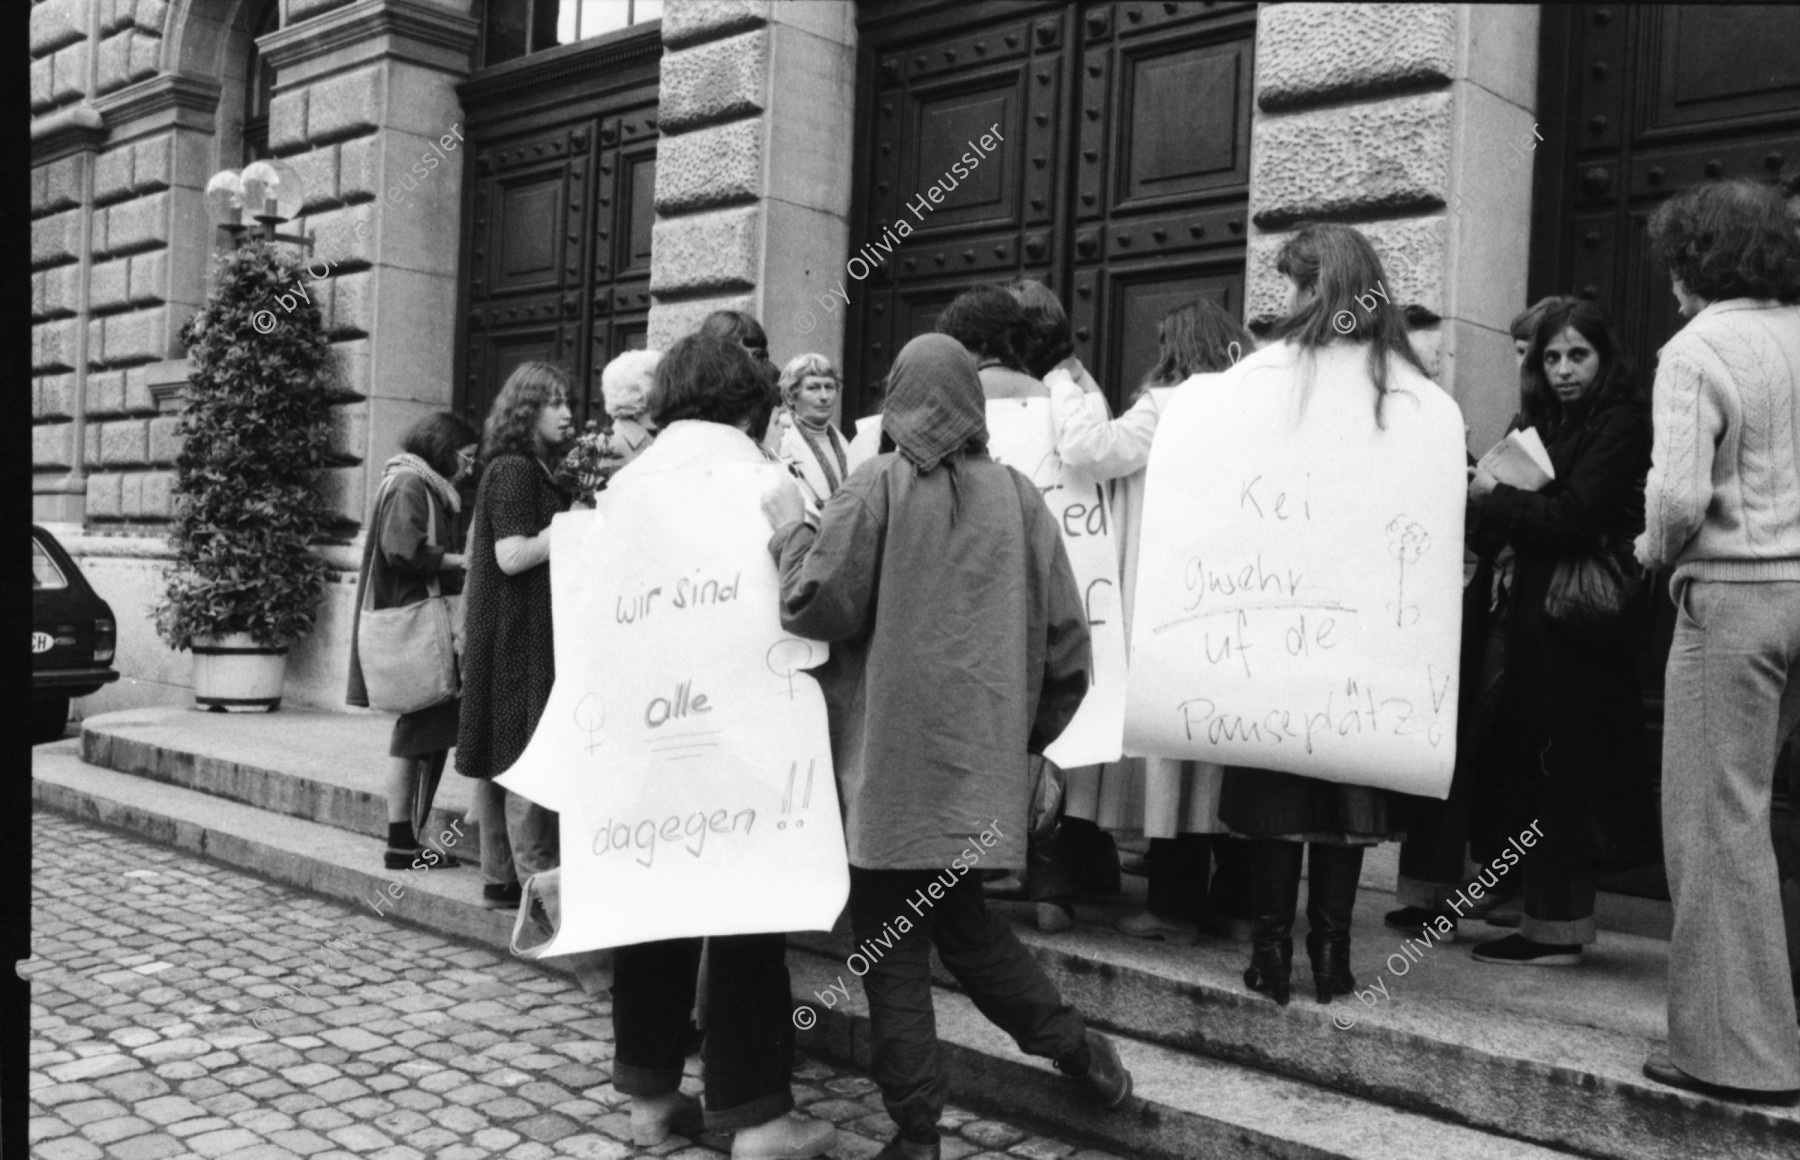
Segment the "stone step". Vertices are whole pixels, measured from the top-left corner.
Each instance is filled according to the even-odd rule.
[[[1251,1156],[1303,1160],[1374,1160],[1406,1147],[1424,1155],[1490,1160],[1546,1160],[1564,1153],[1123,1035],[1119,1044],[1134,1073],[1137,1100],[1114,1114],[1072,1097],[1069,1084],[1043,1061],[1026,1058],[959,993],[937,990],[938,1023],[959,1104],[990,1110],[1126,1155],[1169,1160],[1198,1156]],[[340,900],[367,905],[393,877],[368,872],[365,841],[347,831],[81,762],[68,745],[42,748],[33,757],[35,805],[146,837]],[[406,874],[401,892],[381,914],[498,949],[505,947],[512,916],[479,908],[477,873],[463,870]],[[867,1067],[869,1032],[859,987],[851,1001],[823,1011],[813,994],[840,971],[829,957],[797,947],[790,956],[796,999],[822,1016],[800,1038],[807,1050]]]
[[[1080,904],[1081,926],[1051,937],[1030,929],[1030,907],[1001,905],[1064,992],[1099,1024],[1160,1046],[1261,1069],[1375,1102],[1608,1158],[1793,1154],[1800,1114],[1716,1103],[1670,1091],[1642,1078],[1639,1068],[1651,1045],[1665,1037],[1666,946],[1653,902],[1602,895],[1602,917],[1611,905],[1620,925],[1652,936],[1606,930],[1580,969],[1496,967],[1472,962],[1464,945],[1433,946],[1410,959],[1401,951],[1407,937],[1380,925],[1393,897],[1372,883],[1392,881],[1391,870],[1364,871],[1352,960],[1369,1001],[1322,1008],[1311,1001],[1304,949],[1297,946],[1295,1005],[1284,1011],[1242,987],[1245,947],[1209,939],[1192,949],[1130,939],[1111,929],[1120,913],[1141,907],[1142,880],[1127,878],[1126,898]],[[82,742],[89,755],[176,785],[227,788],[233,798],[342,825],[362,812],[361,833],[379,833],[382,800],[356,783],[377,784],[386,748],[385,718],[296,714],[281,726],[290,749],[229,717],[162,710],[111,714],[88,721]],[[849,940],[801,933],[793,942],[842,965]],[[1695,1108],[1721,1118],[1721,1132],[1694,1137]],[[1460,934],[1469,943],[1507,932],[1465,920]],[[467,781],[449,773],[439,795],[467,792]],[[1331,1017],[1356,1026],[1340,1032],[1328,1026]],[[360,772],[344,754],[365,753]],[[377,866],[363,837],[364,865]]]
[[[393,717],[287,708],[268,715],[213,713],[181,708],[121,710],[87,719],[81,729],[81,756],[88,763],[257,807],[272,814],[298,818],[386,841],[387,817],[383,783],[391,760],[387,755]],[[435,838],[457,821],[472,859],[478,856],[478,824],[470,814],[473,782],[455,772],[452,759],[441,780],[426,829]]]

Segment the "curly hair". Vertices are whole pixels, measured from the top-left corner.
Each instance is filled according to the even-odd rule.
[[[1074,345],[1068,317],[1057,295],[1040,281],[1021,277],[1008,284],[1007,289],[1019,302],[1023,314],[1019,355],[1027,373],[1039,379],[1074,353]]]
[[[1666,201],[1654,211],[1647,226],[1654,254],[1692,295],[1710,301],[1737,298],[1774,299],[1789,304],[1800,302],[1800,237],[1778,190],[1742,176],[1688,187]]]
[[[602,370],[602,393],[607,413],[614,418],[635,418],[645,411],[650,390],[654,380],[654,371],[661,357],[660,352],[652,350],[629,350],[612,359]]]
[[[1025,344],[1026,319],[1025,310],[1017,298],[1004,287],[996,283],[983,283],[962,291],[937,317],[935,331],[953,337],[981,361],[992,359],[1011,369],[1028,373],[1019,352]]]
[[[418,457],[446,480],[452,480],[458,472],[458,454],[461,449],[479,440],[478,432],[464,418],[451,412],[436,412],[416,421],[401,437],[399,450]]]
[[[537,455],[536,426],[543,409],[567,401],[571,393],[572,382],[567,372],[551,363],[528,360],[513,371],[496,397],[485,420],[480,456],[484,464],[501,455],[516,454],[532,457]]]
[[[762,363],[738,342],[700,332],[683,337],[671,346],[657,366],[649,403],[651,416],[659,429],[681,420],[707,421],[745,429],[752,438],[760,440],[779,400],[772,381],[764,372]]]
[[[792,358],[781,370],[778,385],[783,402],[791,404],[793,394],[804,380],[810,377],[830,378],[842,390],[842,378],[830,359],[822,354],[809,352]]]

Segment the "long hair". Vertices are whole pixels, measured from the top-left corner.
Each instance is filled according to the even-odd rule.
[[[1306,358],[1335,340],[1367,344],[1368,373],[1377,391],[1375,414],[1378,426],[1382,424],[1384,402],[1388,392],[1392,358],[1398,357],[1425,375],[1425,369],[1410,342],[1403,312],[1391,302],[1382,265],[1371,244],[1358,230],[1336,223],[1303,223],[1282,245],[1277,256],[1277,269],[1312,296],[1272,329],[1275,340],[1293,340]]]
[[[1773,187],[1741,177],[1691,186],[1664,202],[1652,215],[1647,227],[1654,254],[1693,295],[1711,301],[1735,298],[1773,299],[1790,304],[1800,302],[1800,237],[1780,193]]]
[[[1546,437],[1557,430],[1570,415],[1552,388],[1543,367],[1544,350],[1566,329],[1575,329],[1592,346],[1601,363],[1593,385],[1578,407],[1585,414],[1592,415],[1604,401],[1621,400],[1641,405],[1642,400],[1633,362],[1606,310],[1596,301],[1562,297],[1549,305],[1538,320],[1522,372],[1524,422],[1537,428]]]
[[[1008,284],[1006,288],[1020,304],[1022,315],[1019,330],[1018,358],[1025,372],[1041,380],[1049,371],[1074,353],[1074,345],[1068,317],[1057,295],[1040,281],[1021,277]]]
[[[464,418],[451,412],[436,412],[423,417],[406,430],[400,441],[400,451],[416,456],[447,481],[452,480],[458,472],[458,452],[469,444],[478,442],[478,434]]]
[[[1195,374],[1223,371],[1256,349],[1254,339],[1238,321],[1209,298],[1200,298],[1167,312],[1158,327],[1159,354],[1157,362],[1146,375],[1139,392],[1155,387],[1175,385]]]
[[[484,465],[500,455],[513,454],[536,457],[539,453],[535,428],[543,410],[560,402],[566,402],[571,393],[571,379],[567,372],[552,364],[536,360],[523,363],[513,371],[496,397],[485,420],[480,456]]]
[[[1009,368],[1028,373],[1019,352],[1025,341],[1025,311],[1018,299],[1004,287],[996,283],[983,283],[964,290],[938,315],[935,330],[956,339],[980,361],[992,359]]]

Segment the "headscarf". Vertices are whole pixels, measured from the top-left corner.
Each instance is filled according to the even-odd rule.
[[[932,333],[915,337],[900,351],[890,372],[882,419],[883,432],[922,476],[963,450],[986,448],[985,398],[972,355],[958,341],[946,335]]]

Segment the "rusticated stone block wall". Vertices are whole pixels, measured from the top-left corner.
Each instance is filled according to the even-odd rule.
[[[854,5],[774,2],[770,0],[674,0],[665,7],[652,256],[650,346],[665,348],[715,309],[746,309],[764,322],[776,362],[813,350],[841,359],[842,324],[835,316],[821,321],[805,308],[845,260],[850,173],[845,153],[854,101]]]
[[[1524,304],[1533,151],[1521,143],[1533,141],[1537,12],[1535,7],[1443,4],[1275,4],[1259,11],[1246,302],[1246,317],[1281,312],[1287,285],[1275,269],[1276,252],[1294,225],[1310,219],[1355,224],[1373,243],[1387,272],[1385,291],[1414,321],[1413,343],[1435,378],[1461,402],[1479,448],[1491,443],[1516,406],[1517,380],[1505,327]],[[1466,195],[1477,184],[1485,190],[1479,202]]]

